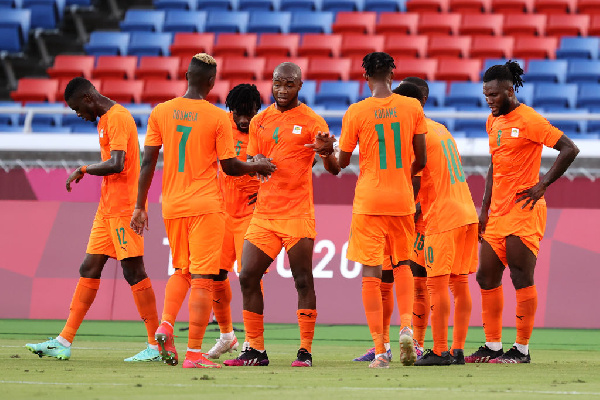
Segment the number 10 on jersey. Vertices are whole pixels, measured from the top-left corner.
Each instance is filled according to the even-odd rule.
[[[396,169],[403,168],[402,158],[401,149],[402,151],[401,141],[401,137],[400,122],[394,122],[390,124],[390,126],[393,132],[393,143],[394,147],[395,161]],[[386,146],[384,124],[376,124],[375,127],[378,137],[379,153],[380,165],[380,169],[387,169],[387,159]]]

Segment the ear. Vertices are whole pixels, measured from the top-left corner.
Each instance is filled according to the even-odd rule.
[[[300,79],[298,90],[302,90],[301,89],[303,85],[303,81],[301,80]]]
[[[185,73],[185,77],[186,81],[189,81],[188,74],[187,70]]]
[[[366,81],[368,81],[368,77],[366,73],[367,72],[363,73],[363,76]]]
[[[209,90],[212,90],[215,84],[216,80],[216,76],[212,75],[208,80],[208,86]]]

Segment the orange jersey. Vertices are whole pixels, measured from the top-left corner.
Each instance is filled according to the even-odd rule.
[[[445,126],[426,117],[428,132],[426,136],[427,154],[427,163],[422,174],[420,193],[421,205],[426,226],[425,232],[427,236],[478,222],[478,217],[461,163],[455,140]]]
[[[303,146],[314,142],[315,137],[318,132],[328,132],[329,130],[325,120],[304,104],[284,112],[278,111],[274,103],[252,119],[249,130],[250,138],[247,153],[252,156],[260,154],[272,159],[277,168],[268,181],[261,184],[255,209],[254,216],[265,219],[292,219],[305,218],[314,219],[313,187],[312,180],[312,166],[315,155],[313,149]]]
[[[109,175],[103,177],[101,188],[101,197],[98,209],[98,214],[103,217],[130,216],[134,209],[137,197],[138,181],[140,169],[140,155],[136,124],[129,111],[119,104],[114,104],[105,114],[100,117],[97,128],[99,133],[99,139],[102,162],[111,159],[110,151],[125,151],[125,162],[123,172]]]
[[[394,94],[385,98],[370,97],[350,106],[344,116],[340,141],[340,150],[351,153],[359,143],[359,166],[360,172],[356,187],[352,213],[358,214],[402,216],[415,213],[415,207],[410,168],[414,155],[412,142],[414,135],[427,133],[427,129],[422,108],[418,100]]]
[[[204,100],[187,99],[179,97],[157,105],[150,115],[145,142],[145,146],[163,146],[164,163],[162,187],[162,201],[163,217],[169,219],[193,216],[225,211],[217,175],[218,171],[218,159],[227,159],[235,157],[230,120],[226,112]]]
[[[228,176],[219,168],[219,178],[224,199],[226,212],[231,216],[235,218],[241,218],[252,214],[254,209],[254,205],[248,205],[250,195],[257,193],[260,185],[260,180],[256,177],[250,177],[249,175],[235,176]],[[247,149],[249,138],[249,134],[240,132],[234,122],[232,114],[230,113],[230,118],[233,134],[233,138],[234,148],[237,158],[245,162],[247,159]]]
[[[487,122],[486,127],[489,137],[490,152],[492,157],[493,173],[493,185],[490,209],[490,215],[505,215],[515,205],[516,193],[530,188],[539,182],[539,175],[542,149],[543,145],[553,148],[563,133],[552,125],[531,107],[521,104],[516,109],[505,115],[497,117],[489,116]]]

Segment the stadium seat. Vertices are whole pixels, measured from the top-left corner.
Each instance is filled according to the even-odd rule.
[[[61,78],[59,79],[58,80],[58,86],[55,95],[55,101],[58,102],[64,101],[64,92],[68,83],[69,83],[72,78]],[[98,79],[89,79],[92,84],[97,90],[101,90],[101,81]],[[63,120],[63,125],[64,123],[64,118]]]
[[[527,70],[524,76],[525,82],[540,82],[561,83],[565,83],[567,72],[567,61],[563,60],[533,60],[529,61]]]
[[[84,47],[87,54],[98,56],[101,55],[126,55],[130,38],[130,34],[125,32],[99,31],[93,31],[90,35],[90,40]]]
[[[316,11],[320,10],[320,2],[316,0],[280,0],[280,11],[292,11],[296,12],[301,11]]]
[[[362,7],[363,1],[359,0],[321,0],[321,11],[330,11],[335,13],[344,12],[349,12],[362,11]]]
[[[18,126],[19,113],[2,113],[0,116],[0,131],[2,131],[8,126]],[[21,104],[19,102],[7,101],[0,101],[0,108],[7,107],[16,108],[20,108]]]
[[[45,128],[62,126],[62,114],[58,113],[47,114],[43,113],[35,113],[31,121],[31,126],[33,131],[44,131]],[[27,102],[25,106],[29,108],[41,110],[64,110],[66,107],[64,103]],[[26,116],[25,114],[20,114],[18,120],[18,124],[22,126],[25,122]]]
[[[449,0],[449,12],[457,12],[463,14],[475,14],[480,15],[483,13],[488,13],[491,9],[491,0]]]
[[[306,34],[302,36],[302,40],[298,50],[298,56],[317,57],[339,57],[341,53],[342,40],[342,36],[333,34],[329,35],[315,34]]]
[[[586,132],[587,121],[582,119],[580,120],[567,119],[555,118],[548,118],[549,122],[554,126],[560,130],[565,134],[571,138],[575,135],[580,135]],[[561,114],[565,115],[574,114],[587,114],[587,110],[561,110]]]
[[[126,32],[144,31],[151,32],[162,32],[164,21],[165,23],[165,11],[159,10],[135,9],[129,9],[125,14],[124,20],[120,24],[120,30]]]
[[[576,4],[577,0],[534,0],[534,12],[538,13],[549,14],[562,14],[575,13],[577,8]]]
[[[569,83],[600,83],[600,60],[571,60],[568,64],[568,68],[566,74],[566,81]]]
[[[230,82],[226,80],[219,80],[215,82],[214,87],[206,97],[206,100],[214,104],[224,104],[227,96],[230,90]]]
[[[172,56],[185,57],[189,59],[196,54],[203,52],[210,54],[212,54],[213,50],[214,37],[215,37],[214,33],[174,33],[174,39],[170,47],[170,52]]]
[[[172,57],[141,56],[139,61],[139,65],[135,71],[136,79],[151,80],[177,79],[180,63],[180,59],[177,57]]]
[[[257,39],[257,35],[253,33],[249,34],[222,33],[217,36],[217,40],[213,47],[213,53],[217,56],[243,56],[252,57],[255,53]]]
[[[454,124],[454,129],[457,131],[461,132],[465,132],[465,136],[468,138],[481,138],[481,139],[485,138],[487,139],[489,137],[486,130],[485,129],[485,120],[483,120],[483,129],[481,126],[481,120],[476,120],[472,122],[478,126],[471,129],[461,131],[460,129],[456,128],[456,121]]]
[[[373,52],[383,52],[385,37],[380,35],[345,34],[342,39],[341,54],[344,57],[356,57],[362,59],[367,54]]]
[[[95,60],[93,56],[71,55],[56,55],[53,66],[47,69],[48,75],[52,78],[72,78],[77,76],[81,76],[87,79],[90,79],[92,75],[92,71],[94,67]]]
[[[170,55],[169,50],[172,40],[172,33],[142,32],[131,32],[130,41],[128,49],[128,54],[142,56],[142,55],[157,56],[166,56]]]
[[[72,133],[71,129],[69,127],[57,126],[51,126],[43,125],[45,126],[36,125],[32,125],[31,127],[32,129],[31,133],[41,133],[48,134],[46,133],[63,134],[68,134]]]
[[[451,13],[445,13],[441,14],[437,13],[422,13],[419,18],[418,27],[418,34],[425,34],[454,35],[458,33],[461,18],[461,14]]]
[[[221,71],[221,75],[223,79],[235,79],[258,80],[262,79],[265,66],[265,59],[261,57],[254,57],[250,58],[235,56],[224,57],[224,62]]]
[[[384,51],[391,55],[395,60],[403,58],[418,58],[416,57],[424,58],[427,54],[428,37],[424,35],[413,35],[409,36],[403,35],[385,35]]]
[[[463,131],[467,133],[467,137],[473,137],[471,138],[480,137],[488,137],[486,129],[486,118],[464,119],[466,118],[456,118],[454,121],[454,125],[453,129],[457,131]]]
[[[133,79],[135,75],[135,71],[138,61],[137,57],[133,56],[99,56],[97,59],[96,66],[92,72],[92,76],[97,79],[103,79],[107,78],[118,79]]]
[[[462,106],[481,107],[485,105],[485,98],[482,93],[482,84],[479,82],[452,82],[450,85],[450,90],[445,99],[444,106],[453,106],[458,107]]]
[[[246,33],[247,27],[249,20],[249,12],[241,11],[210,11],[208,14],[207,21],[205,27],[207,31],[218,33],[226,32],[231,33]]]
[[[533,0],[492,0],[492,12],[496,14],[501,14],[524,13],[529,13],[533,12]]]
[[[274,11],[278,9],[278,0],[238,0],[237,9],[240,11]]]
[[[260,36],[255,52],[257,56],[287,56],[294,57],[297,55],[300,39],[300,35],[296,34],[273,34],[265,33]]]
[[[435,72],[439,61],[435,59],[403,59],[396,62],[396,68],[394,75],[402,78],[410,76],[418,77],[427,80],[433,80],[435,76]]]
[[[581,14],[600,14],[600,0],[578,0],[577,5],[577,11]]]
[[[186,93],[187,87],[187,81],[183,80],[154,80],[149,84],[145,84],[141,97],[141,101],[145,103],[157,104],[174,98],[182,96]]]
[[[61,19],[64,11],[64,0],[22,0],[21,7],[31,10],[31,28],[54,29],[56,28],[58,23]]]
[[[469,58],[469,51],[471,44],[471,36],[441,36],[435,35],[430,38],[427,52],[428,57],[441,58]]]
[[[400,12],[405,11],[406,7],[406,0],[364,0],[364,11],[372,11],[380,13],[383,12]]]
[[[151,104],[145,103],[136,104],[134,103],[124,104],[125,108],[131,112],[137,127],[142,129],[146,129],[149,116],[153,108]],[[145,133],[141,130],[138,130],[140,134]]]
[[[473,58],[504,58],[508,59],[512,57],[514,44],[514,38],[509,36],[499,36],[495,37],[485,36],[473,36],[472,39],[470,51],[470,56]]]
[[[139,80],[128,80],[106,79],[102,81],[102,94],[119,103],[140,103],[143,90],[143,81]]]
[[[0,51],[5,51],[13,53],[20,52],[23,50],[23,46],[28,42],[29,35],[29,31],[31,24],[31,10],[3,9],[0,15]]]
[[[349,75],[349,79],[352,80],[364,80],[364,69],[362,66],[362,58],[353,58],[351,61],[351,65]],[[361,93],[362,95],[362,90]]]
[[[301,89],[298,94],[300,101],[301,101],[311,107],[313,107],[315,101],[317,82],[313,80],[305,80]]]
[[[319,86],[319,90],[315,98],[315,104],[319,105],[323,105],[328,108],[337,108],[346,107],[358,101],[359,96],[360,84],[358,81],[322,81]]]
[[[556,37],[516,37],[513,49],[513,56],[515,57],[527,59],[538,58],[554,59],[558,40]]]
[[[351,60],[347,58],[310,58],[306,78],[316,80],[349,80],[349,73],[351,65]]]
[[[229,11],[235,9],[235,2],[230,0],[196,0],[196,10],[217,11]]]
[[[86,125],[82,124],[75,125],[71,127],[71,133],[74,134],[93,134],[97,135],[98,134],[97,129],[97,124],[92,124],[88,122],[84,124]]]
[[[505,14],[504,19],[503,31],[504,35],[519,36],[544,36],[547,18],[547,16],[543,14]]]
[[[500,14],[466,14],[462,16],[461,23],[459,27],[459,34],[464,35],[491,35],[498,36],[502,35],[502,29],[504,20],[504,16]]]
[[[440,12],[444,13],[448,11],[449,6],[448,4],[448,0],[411,0],[407,1],[406,8],[408,12],[413,12],[420,13],[427,12],[425,13],[433,12],[437,13]]]
[[[600,14],[593,14],[595,15],[591,15],[590,23],[588,29],[588,35],[591,36],[600,36]]]
[[[296,57],[276,56],[266,58],[266,63],[263,72],[263,79],[267,80],[272,79],[274,69],[280,64],[284,62],[290,62],[294,63],[299,66],[303,74],[303,78],[308,69],[309,63],[308,58],[304,57]]]
[[[22,103],[30,101],[47,102],[51,103],[55,101],[55,96],[58,86],[58,80],[54,79],[38,78],[23,78],[18,81],[17,91],[12,91],[10,95],[13,100],[22,102]]]
[[[596,37],[562,37],[560,41],[560,46],[556,51],[556,58],[561,59],[597,59],[600,47],[600,38]]]
[[[568,35],[575,36],[587,36],[588,27],[590,22],[590,15],[549,15],[546,26],[546,35],[551,35],[564,36]]]
[[[484,60],[484,64],[481,73],[482,78],[486,70],[495,65],[504,65],[508,60],[509,62],[509,58],[491,58]],[[521,67],[524,70],[526,70],[526,64],[525,60],[521,59],[512,59],[512,61],[516,61]]]
[[[285,11],[281,12],[275,11],[251,11],[249,21],[247,28],[247,32],[258,33],[288,33],[291,21],[291,12]]]
[[[328,34],[332,33],[331,27],[333,23],[334,14],[331,12],[305,12],[299,11],[292,14],[292,20],[290,26],[290,32],[301,33],[321,33]]]
[[[153,2],[155,9],[168,10],[190,10],[192,11],[196,9],[196,0],[154,0]]]
[[[369,35],[374,34],[377,16],[376,12],[354,12],[342,11],[338,12],[334,23],[332,26],[333,33],[345,33],[360,34],[358,33]]]
[[[476,59],[440,59],[437,66],[435,77],[438,80],[455,81],[463,81],[468,80],[474,82],[479,82],[479,74],[481,67],[481,61]]]
[[[429,90],[429,94],[428,99],[425,106],[431,106],[440,107],[444,105],[446,94],[446,88],[447,84],[443,81],[429,81],[428,84]]]
[[[519,101],[520,102],[530,106],[534,105],[533,104],[535,84],[528,84],[523,87],[519,87],[517,93],[516,91],[516,96]]]
[[[578,85],[574,84],[564,84],[542,83],[536,83],[534,90],[533,107],[541,107],[557,109],[562,108],[573,108],[576,106]]]
[[[403,13],[383,12],[379,14],[379,18],[374,30],[378,34],[411,34],[413,35],[417,33],[417,29],[419,16],[417,13]]]
[[[583,108],[584,107],[591,107],[600,108],[600,83],[592,84],[579,85],[579,91],[577,101],[577,107]]]
[[[207,11],[172,10],[167,10],[163,28],[163,32],[204,32],[207,18]]]

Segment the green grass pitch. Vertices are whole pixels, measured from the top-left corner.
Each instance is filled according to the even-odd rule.
[[[65,321],[15,320],[0,320],[0,399],[9,399],[236,399],[346,399],[350,398],[385,399],[561,399],[565,398],[600,399],[600,330],[535,329],[531,345],[532,365],[473,365],[438,367],[405,367],[394,359],[389,370],[370,370],[365,363],[349,361],[373,345],[366,326],[339,326],[317,325],[313,350],[314,368],[291,368],[300,341],[297,325],[268,324],[265,330],[266,344],[271,364],[267,367],[233,367],[188,370],[159,363],[126,363],[121,360],[144,349],[145,333],[141,322],[84,321],[74,345],[70,361],[61,361],[50,358],[39,358],[25,349],[23,344],[43,341],[59,332]],[[482,328],[470,328],[465,354],[474,351],[483,341]],[[176,340],[182,361],[187,335],[184,330]],[[205,336],[205,351],[212,346],[219,333],[212,331]],[[504,329],[505,348],[515,339],[515,329]],[[393,342],[393,355],[398,356],[398,344]],[[392,327],[392,337],[397,339],[398,327]],[[431,337],[428,331],[426,346],[431,346]]]

